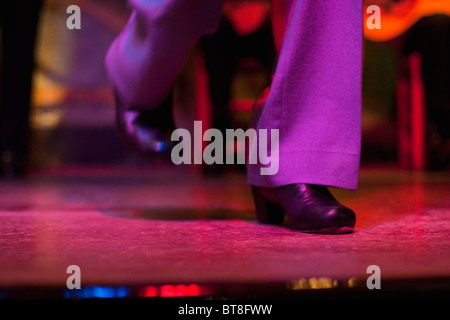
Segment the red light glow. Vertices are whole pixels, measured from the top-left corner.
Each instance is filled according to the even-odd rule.
[[[198,296],[206,294],[208,290],[199,286],[195,284],[188,284],[190,285],[180,284],[172,285],[166,284],[168,285],[156,286],[146,286],[142,288],[139,292],[139,297],[189,297]]]

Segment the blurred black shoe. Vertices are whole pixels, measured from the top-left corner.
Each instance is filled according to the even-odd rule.
[[[175,125],[172,110],[172,104],[173,100],[171,95],[159,106],[154,109],[146,111],[134,111],[132,107],[124,104],[116,94],[116,122],[119,133],[121,137],[127,145],[144,157],[150,159],[159,158],[170,159],[172,147],[175,145],[171,138],[172,133],[175,129]]]

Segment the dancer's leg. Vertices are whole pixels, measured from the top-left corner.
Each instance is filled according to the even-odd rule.
[[[184,0],[130,0],[129,2],[133,10],[132,15],[127,25],[109,49],[106,61],[107,70],[117,93],[125,104],[136,110],[148,110],[159,106],[168,95],[171,90],[173,83],[183,66],[190,49],[200,36],[215,31],[219,22],[223,0],[198,0],[194,1]]]
[[[248,165],[248,183],[255,186],[276,187],[294,183],[306,183],[355,189],[357,185],[360,154],[360,143],[362,43],[362,1],[347,0],[338,2],[327,0],[322,1],[310,0],[291,1],[284,1],[284,6],[280,6],[278,1],[274,9],[278,9],[276,17],[280,17],[280,10],[286,24],[285,29],[280,31],[276,26],[276,37],[283,34],[283,41],[277,41],[280,51],[279,58],[269,96],[260,115],[257,129],[279,129],[279,169],[276,175],[261,175],[259,165]]]

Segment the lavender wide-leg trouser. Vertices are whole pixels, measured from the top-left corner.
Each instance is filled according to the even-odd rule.
[[[362,8],[362,1],[348,0],[339,1],[327,0],[284,0],[284,22],[283,39],[269,95],[259,116],[256,129],[279,129],[279,159],[278,172],[273,175],[261,175],[259,165],[248,165],[248,183],[256,186],[275,187],[295,183],[308,183],[352,189],[356,189],[358,180],[361,138]],[[107,55],[106,66],[113,85],[123,101],[136,109],[150,109],[158,106],[168,95],[175,79],[181,70],[191,47],[203,35],[213,32],[218,25],[224,0],[129,0],[133,13],[127,25],[112,45]]]

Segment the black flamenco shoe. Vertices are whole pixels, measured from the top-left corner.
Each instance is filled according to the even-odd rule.
[[[145,158],[152,159],[158,158],[160,159],[169,160],[174,143],[171,140],[171,135],[175,128],[172,111],[172,95],[169,96],[161,105],[154,109],[146,111],[135,111],[131,108],[123,103],[116,94],[116,124],[120,135],[125,144]]]
[[[353,233],[356,220],[355,213],[350,209],[340,204],[333,196],[325,186],[306,184],[292,184],[275,188],[268,188],[251,186],[257,214],[258,221],[265,224],[281,225],[286,214],[289,229],[295,230],[308,233],[327,233],[332,234]]]

